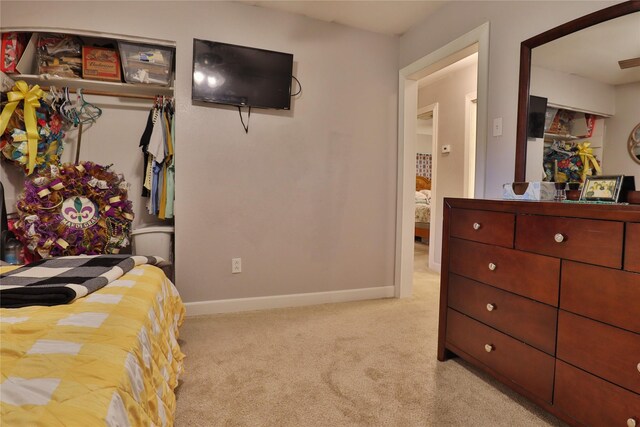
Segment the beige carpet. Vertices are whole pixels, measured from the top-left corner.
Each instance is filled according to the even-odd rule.
[[[409,299],[389,299],[187,318],[181,330],[181,343],[186,354],[185,371],[178,392],[176,426],[545,426],[562,424],[495,381],[457,359],[441,363],[436,360],[437,322],[439,276],[426,269],[426,246],[416,242],[416,262],[413,297]]]

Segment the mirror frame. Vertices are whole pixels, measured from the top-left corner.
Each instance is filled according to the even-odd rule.
[[[525,182],[526,172],[527,132],[528,101],[530,86],[531,62],[531,52],[534,48],[588,27],[632,13],[640,11],[640,0],[631,0],[608,7],[568,22],[521,42],[520,57],[520,65],[518,99],[517,128],[516,143],[515,173],[514,182]]]

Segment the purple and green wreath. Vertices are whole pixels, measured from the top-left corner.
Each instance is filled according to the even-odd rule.
[[[132,203],[127,197],[127,184],[121,175],[110,171],[110,166],[103,166],[90,162],[81,162],[77,164],[52,165],[25,179],[25,190],[19,197],[17,204],[19,218],[15,224],[15,232],[30,252],[37,254],[43,258],[55,256],[88,254],[102,254],[117,253],[129,244],[130,229],[133,218]]]

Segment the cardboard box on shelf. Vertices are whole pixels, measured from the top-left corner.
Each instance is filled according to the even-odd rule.
[[[114,81],[121,82],[121,73],[120,62],[117,51],[113,49],[83,46],[82,51],[82,78],[87,79]]]

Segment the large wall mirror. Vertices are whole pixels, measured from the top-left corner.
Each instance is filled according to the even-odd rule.
[[[629,135],[640,122],[640,1],[627,1],[574,20],[525,41],[521,45],[515,181],[534,181],[555,179],[552,156],[568,146],[588,147],[601,165],[605,174],[636,175],[636,184],[640,183],[640,168],[634,157],[635,149],[629,149]],[[563,176],[571,181],[576,178]]]

